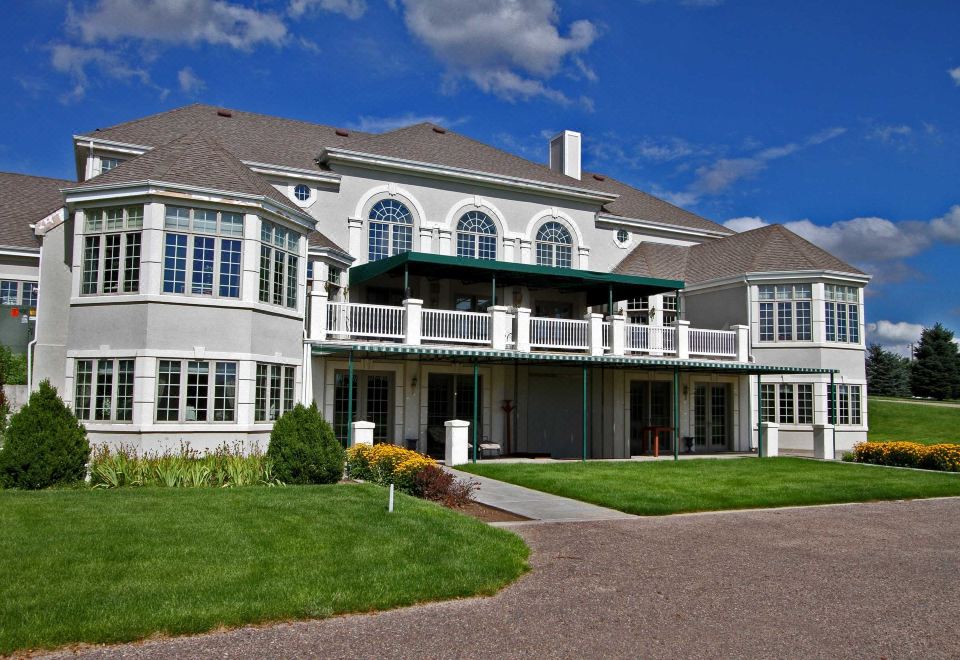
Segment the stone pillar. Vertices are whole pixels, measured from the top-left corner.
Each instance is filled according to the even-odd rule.
[[[814,450],[814,454],[815,458],[827,460],[835,460],[835,444],[834,437],[835,427],[830,424],[816,424],[813,426]]]
[[[363,231],[364,223],[362,219],[358,218],[348,218],[348,237],[349,251],[351,255],[364,255],[368,253],[363,244]]]
[[[531,311],[529,308],[519,307],[516,310],[515,348],[517,351],[530,352],[530,315]]]
[[[353,446],[360,445],[364,445],[373,446],[373,434],[375,427],[374,422],[362,421],[352,422],[353,433],[352,434]]]
[[[445,464],[448,467],[469,463],[469,430],[470,422],[462,420],[449,420],[444,423],[445,427]]]
[[[589,270],[589,258],[590,250],[588,247],[580,246],[578,249],[579,263],[578,268],[584,270]]]
[[[445,228],[440,228],[438,231],[438,248],[437,253],[443,255],[450,255],[456,253],[451,251],[452,234],[452,230]]]
[[[510,333],[508,311],[509,307],[497,305],[489,307],[489,313],[491,316],[491,347],[496,350],[506,350],[507,338]]]
[[[625,355],[626,321],[626,315],[614,315],[607,318],[610,322],[610,352],[612,355],[621,356]]]
[[[766,457],[774,457],[778,456],[779,450],[779,424],[771,422],[762,422],[760,426],[762,431],[763,436],[762,451],[761,456]]]
[[[503,260],[509,262],[517,262],[516,253],[516,243],[517,239],[512,237],[503,237]]]
[[[587,320],[589,324],[588,329],[588,339],[590,355],[594,356],[603,355],[604,351],[602,337],[602,329],[603,315],[599,313],[591,313],[587,315]]]
[[[689,359],[689,321],[681,320],[677,320],[674,324],[676,331],[676,346],[678,359]]]
[[[431,228],[421,227],[419,229],[419,236],[420,240],[419,245],[419,251],[427,253],[432,252],[432,247],[433,231]]]
[[[520,247],[520,263],[528,264],[532,263],[531,258],[531,247],[532,243],[530,239],[524,238],[519,239]]]
[[[736,360],[739,362],[749,362],[750,347],[749,326],[745,325],[734,325],[729,328],[736,333]]]
[[[419,345],[421,342],[421,332],[422,310],[423,300],[410,298],[403,301],[403,305],[405,309],[404,320],[405,318],[405,325],[404,329],[405,335],[404,342],[409,345]]]

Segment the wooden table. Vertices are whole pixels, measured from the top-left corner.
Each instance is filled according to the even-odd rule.
[[[659,457],[659,437],[661,432],[668,432],[673,433],[674,429],[672,426],[646,426],[641,429],[645,453],[649,447],[653,447],[653,453],[654,457]],[[650,436],[650,442],[646,441]]]

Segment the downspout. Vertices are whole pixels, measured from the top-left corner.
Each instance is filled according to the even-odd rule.
[[[43,242],[41,239],[41,246],[38,261],[37,303],[36,310],[36,319],[34,322],[34,339],[29,342],[27,346],[27,385],[28,389],[27,393],[28,397],[33,390],[33,354],[39,338],[40,320],[39,308],[40,296],[40,288],[42,272],[43,252]],[[63,209],[64,219],[64,225],[66,225],[66,208]],[[29,322],[29,309],[28,311],[28,324]]]

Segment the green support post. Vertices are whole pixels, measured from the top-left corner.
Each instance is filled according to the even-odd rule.
[[[676,298],[677,316],[677,320],[683,320],[682,307],[682,301],[680,293],[680,290],[676,290],[675,293]]]
[[[614,314],[613,307],[613,290],[612,286],[608,286],[608,316],[612,316]]]
[[[404,298],[409,297],[410,293],[409,288],[409,274],[408,265],[404,263]]]
[[[347,447],[353,446],[353,425],[352,427],[353,417],[353,354],[351,349],[348,355],[348,413],[347,417],[348,431]]]
[[[829,419],[830,424],[834,426],[834,438],[836,431],[836,422],[838,414],[838,402],[837,398],[838,391],[835,382],[835,373],[831,370],[830,377],[830,391],[828,395],[831,403],[832,404]]]
[[[492,275],[492,289],[491,302],[491,306],[496,306],[497,302],[496,301],[496,274],[495,271]]]
[[[582,460],[584,463],[587,459],[588,431],[587,408],[588,404],[588,374],[587,367],[583,365],[582,370],[583,397],[582,404]]]
[[[763,432],[761,424],[762,424],[762,399],[761,374],[757,373],[757,394],[758,414],[757,418],[758,440],[758,458],[763,458]]]
[[[473,463],[477,463],[478,453],[478,383],[479,379],[478,372],[478,362],[474,359],[473,368],[473,420],[472,424],[473,456]]]
[[[680,404],[680,397],[679,388],[680,384],[679,371],[679,367],[675,366],[673,377],[673,397],[674,401],[673,409],[674,425],[673,440],[674,460],[679,461]]]

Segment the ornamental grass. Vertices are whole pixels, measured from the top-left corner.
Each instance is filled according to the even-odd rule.
[[[912,442],[862,442],[854,445],[853,452],[854,462],[891,466],[905,467],[954,472],[960,472],[960,444],[942,444],[928,445]]]

